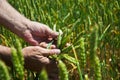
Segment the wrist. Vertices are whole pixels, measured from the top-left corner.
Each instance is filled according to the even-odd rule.
[[[19,36],[21,36],[21,32],[22,34],[27,28],[27,22],[29,22],[29,20],[22,15],[11,6],[7,1],[1,0],[0,1],[1,1],[0,6],[0,23],[3,25],[5,25],[3,26],[10,30],[14,33],[18,35]]]
[[[22,37],[24,33],[27,29],[27,24],[25,20],[24,19],[20,20],[14,19],[10,21],[9,20],[10,24],[6,25],[9,27],[6,27],[14,33],[21,37],[21,35]],[[24,21],[24,22],[23,23],[23,21]]]
[[[22,37],[24,33],[28,28],[27,27],[30,20],[21,18],[20,20],[20,18],[18,19],[13,18],[9,19],[5,20],[5,22],[3,19],[4,23],[3,21],[3,25],[6,26],[4,27],[8,29],[20,37]]]

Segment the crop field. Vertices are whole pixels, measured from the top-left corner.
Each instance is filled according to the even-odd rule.
[[[63,34],[58,36],[57,46],[61,51],[60,55],[56,55],[51,57],[54,58],[58,61],[59,72],[59,76],[60,80],[120,80],[120,1],[118,0],[8,0],[11,5],[22,14],[29,19],[35,21],[46,24],[47,25],[52,29],[61,33],[62,32]],[[28,46],[30,45],[24,41],[20,38],[8,30],[3,27],[0,27],[0,44],[3,45],[11,47],[13,51],[12,50],[13,63],[15,67],[13,69],[5,65],[4,62],[0,61],[0,79],[3,80],[48,80],[47,77],[47,73],[43,70],[40,74],[36,79],[37,74],[34,72],[24,69],[23,64],[24,64],[22,54],[21,56],[21,51],[23,47]],[[67,46],[65,45],[68,44]]]

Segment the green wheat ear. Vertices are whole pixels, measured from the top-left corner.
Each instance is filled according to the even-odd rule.
[[[8,70],[5,64],[0,60],[0,79],[3,80],[10,80],[10,78]]]
[[[96,53],[98,46],[98,35],[99,37],[98,33],[98,29],[99,29],[97,25],[95,25],[95,27],[92,33],[90,39],[91,39],[90,42],[91,40],[90,45],[91,49],[90,54],[90,58],[91,64],[94,70],[95,78],[95,80],[101,80],[101,69],[99,57],[97,55],[97,51]]]
[[[82,72],[85,68],[86,64],[86,60],[85,47],[85,41],[84,43],[85,38],[81,37],[83,38],[80,38],[80,54],[79,52],[80,56],[81,64]]]
[[[62,35],[63,33],[61,29],[59,29],[59,34],[57,42],[57,46],[59,49],[61,45]]]
[[[11,48],[12,52],[12,58],[13,66],[15,70],[16,73],[15,76],[16,79],[23,80],[24,78],[24,59],[22,53],[22,48],[20,43],[18,39],[16,39],[16,49],[13,47]]]
[[[60,75],[59,73],[60,79],[61,80],[69,80],[68,75],[68,73],[65,63],[61,60],[58,61],[59,64],[58,65],[59,71]]]
[[[16,75],[15,73],[14,78],[18,79],[23,80],[23,77],[24,73],[23,75],[24,71],[23,73],[23,68],[20,62],[17,54],[17,50],[16,49],[12,47],[11,50],[12,48],[12,60],[13,66],[15,70]]]
[[[38,80],[48,80],[48,76],[46,70],[44,69],[43,68],[39,76],[40,79]]]

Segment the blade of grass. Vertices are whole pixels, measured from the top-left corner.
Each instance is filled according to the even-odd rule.
[[[73,45],[72,44],[72,48],[76,61],[77,65],[76,63],[77,67],[80,80],[83,80],[82,73],[81,72],[80,65],[78,60],[76,51]]]

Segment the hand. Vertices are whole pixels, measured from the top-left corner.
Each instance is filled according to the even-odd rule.
[[[38,72],[41,71],[42,68],[45,68],[47,70],[49,79],[56,80],[58,80],[58,70],[56,61],[52,60],[48,58],[49,55],[58,54],[60,53],[60,50],[58,49],[45,49],[41,47],[37,46],[30,46],[28,47],[27,47],[22,50],[25,58],[25,68],[30,69],[30,70]]]
[[[32,45],[39,45],[39,43],[44,42],[46,43],[50,42],[51,39],[56,38],[57,38],[58,34],[58,33],[51,30],[48,26],[37,22],[30,21],[27,23],[27,25],[28,23],[27,28],[24,33],[22,37],[23,37],[23,39]]]
[[[59,33],[57,33],[53,31],[47,26],[43,24],[37,22],[31,21],[22,15],[11,6],[7,1],[3,0],[2,1],[0,0],[0,24],[4,25],[4,27],[5,27],[17,35],[22,38],[30,44],[33,45],[37,45],[42,42],[49,42],[49,38],[56,38],[58,34]]]
[[[31,46],[23,48],[23,50],[22,51],[25,58],[25,67],[26,67],[31,70],[36,71],[40,71],[42,67],[46,66],[47,65],[51,64],[51,61],[48,57],[48,56],[56,54],[59,54],[60,52],[60,50],[58,49],[45,49],[41,47],[37,46]]]

